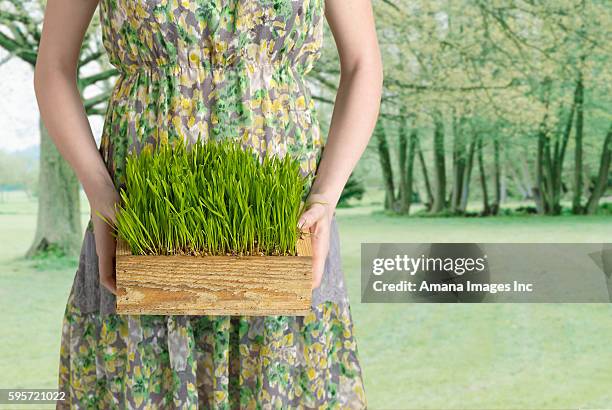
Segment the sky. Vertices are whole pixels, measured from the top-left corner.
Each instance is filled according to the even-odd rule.
[[[38,126],[39,117],[38,108],[33,88],[33,68],[16,57],[0,65],[0,113],[0,150],[13,152],[39,145],[40,140]],[[95,137],[99,141],[102,125],[102,117],[92,117],[90,120]],[[7,55],[4,51],[0,51],[0,62],[5,60]]]

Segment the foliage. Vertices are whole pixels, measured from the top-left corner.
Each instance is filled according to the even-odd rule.
[[[475,1],[469,0],[374,0],[373,4],[385,75],[381,113],[370,151],[379,157],[381,179],[386,192],[385,208],[396,211],[409,209],[410,189],[417,191],[433,212],[443,214],[448,210],[462,215],[469,198],[483,198],[483,213],[495,214],[508,193],[515,192],[517,199],[534,201],[540,213],[560,213],[560,203],[575,196],[578,214],[587,203],[600,200],[593,187],[606,176],[599,172],[602,155],[607,150],[604,139],[612,121],[612,95],[610,70],[612,10],[607,0],[547,0],[535,2],[522,0]],[[328,45],[313,77],[325,94],[318,101],[333,103],[339,68],[333,40]],[[415,146],[411,151],[413,133],[417,135]]]
[[[299,163],[288,155],[283,158],[265,156],[261,160],[252,149],[242,147],[231,140],[204,142],[200,140],[189,146],[180,139],[170,144],[148,145],[138,154],[128,154],[126,165],[126,183],[120,194],[122,201],[117,213],[117,235],[128,242],[133,254],[189,254],[193,255],[256,254],[274,255],[295,254],[299,231],[297,226],[306,180],[300,173]]]
[[[595,213],[599,215],[608,215],[612,216],[612,202],[605,202],[602,204],[600,204],[596,212]]]
[[[354,174],[351,174],[342,192],[338,202],[338,207],[345,207],[349,206],[348,202],[352,199],[361,200],[365,191],[365,188],[363,182],[355,177]]]
[[[0,191],[7,190],[23,189],[30,194],[35,190],[36,186],[35,182],[36,180],[35,175],[37,171],[37,166],[31,163],[31,159],[23,155],[16,153],[10,153],[0,150]]]

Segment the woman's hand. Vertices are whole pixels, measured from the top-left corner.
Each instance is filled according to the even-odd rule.
[[[312,289],[318,288],[321,283],[324,271],[325,264],[329,249],[330,239],[330,230],[332,217],[333,213],[330,209],[327,202],[323,201],[316,201],[311,198],[307,202],[307,208],[302,214],[299,220],[298,225],[301,231],[311,235],[313,272],[313,278]]]
[[[99,278],[101,286],[102,285],[115,295],[117,294],[115,263],[116,240],[113,235],[114,227],[116,223],[115,210],[115,204],[119,202],[119,196],[113,187],[108,187],[98,200],[98,198],[91,202],[92,214],[92,220],[94,228],[96,251],[98,258]],[[108,225],[111,221],[113,225]]]

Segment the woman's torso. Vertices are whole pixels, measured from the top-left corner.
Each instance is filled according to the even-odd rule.
[[[116,183],[121,184],[125,156],[131,150],[139,151],[144,143],[164,143],[177,138],[194,141],[199,137],[206,139],[233,138],[265,155],[291,155],[301,162],[304,175],[314,172],[321,142],[314,104],[304,78],[319,57],[322,43],[324,0],[100,0],[100,14],[104,44],[112,64],[121,71],[109,102],[102,139],[101,151]]]

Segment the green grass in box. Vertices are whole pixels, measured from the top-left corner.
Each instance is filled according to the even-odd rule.
[[[265,157],[261,161],[253,150],[243,148],[235,141],[207,142],[199,141],[189,146],[182,141],[156,147],[149,145],[138,154],[129,155],[126,161],[126,186],[120,193],[122,203],[117,212],[117,234],[127,242],[135,255],[161,255],[176,254],[199,255],[294,255],[299,234],[297,226],[306,180],[300,173],[299,163],[288,155],[281,159],[277,157]]]

